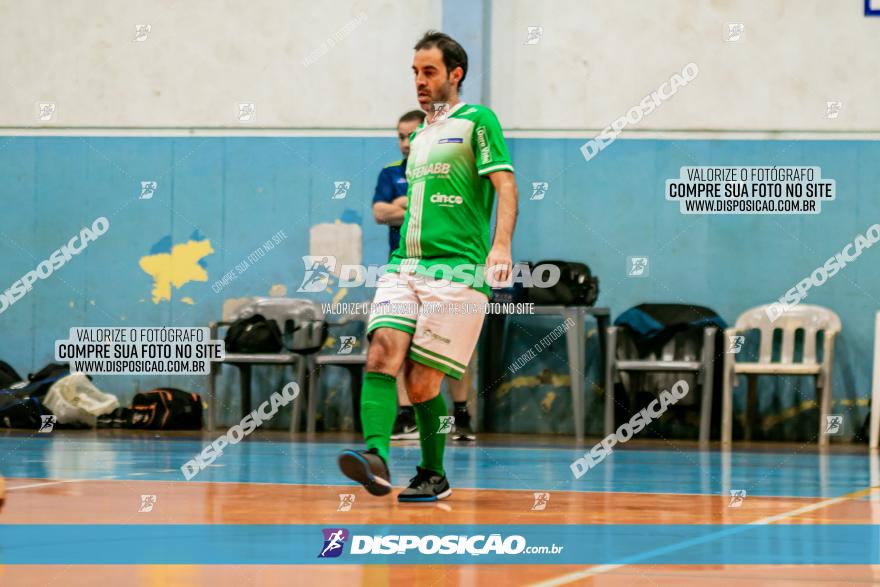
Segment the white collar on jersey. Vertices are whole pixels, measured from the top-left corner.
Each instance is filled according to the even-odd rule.
[[[444,117],[439,120],[430,122],[425,125],[427,127],[436,123],[447,119],[454,113],[467,104],[463,101],[459,101],[456,105],[449,110]]]

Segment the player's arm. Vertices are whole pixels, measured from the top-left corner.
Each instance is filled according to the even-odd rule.
[[[390,203],[378,201],[373,204],[372,210],[375,221],[380,224],[386,224],[390,226],[401,226],[405,216],[407,204],[407,196],[399,196]]]
[[[510,278],[512,269],[511,244],[518,211],[518,193],[514,175],[511,171],[498,171],[487,175],[492,183],[497,194],[496,224],[494,238],[487,259],[487,267],[500,266],[494,276],[499,282],[505,282]]]
[[[375,221],[380,224],[385,224],[391,226],[401,226],[403,222],[406,210],[407,202],[406,196],[395,196],[394,181],[386,168],[380,172],[374,194],[372,210]]]
[[[494,268],[489,275],[490,279],[499,284],[508,281],[512,274],[511,244],[518,210],[517,199],[517,188],[514,176],[514,170],[499,121],[492,111],[484,108],[475,122],[475,127],[472,137],[472,145],[479,175],[491,181],[497,195],[496,224],[494,237],[486,262],[487,269]]]

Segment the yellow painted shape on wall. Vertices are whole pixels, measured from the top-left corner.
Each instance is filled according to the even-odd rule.
[[[763,418],[761,425],[764,430],[768,429],[785,421],[793,418],[800,414],[809,410],[818,409],[818,405],[816,400],[807,400],[783,410],[778,413],[769,415]],[[843,407],[864,406],[868,406],[870,401],[866,398],[852,400],[848,399],[836,400],[832,400],[832,410],[835,405]]]
[[[534,387],[543,384],[547,383],[542,381],[538,376],[516,376],[511,381],[502,383],[496,391],[496,397],[501,398],[513,389]],[[549,383],[554,387],[562,387],[569,386],[571,382],[570,376],[561,374],[555,373],[551,374]]]
[[[555,392],[549,391],[545,396],[540,403],[541,408],[546,414],[551,412],[553,403],[557,396]]]
[[[200,241],[194,241],[190,240],[184,243],[174,245],[170,253],[161,253],[142,257],[139,262],[140,269],[152,277],[154,284],[151,292],[153,304],[157,304],[161,301],[171,301],[171,285],[178,289],[192,281],[200,281],[205,282],[209,279],[207,271],[199,265],[198,261],[214,252],[208,239]]]

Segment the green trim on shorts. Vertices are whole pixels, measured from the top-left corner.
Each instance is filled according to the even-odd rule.
[[[377,320],[368,326],[367,331],[368,335],[378,328],[384,328],[384,327],[396,329],[411,335],[415,334],[415,327],[411,327],[397,322],[382,320]]]
[[[369,322],[368,330],[373,328],[377,324],[382,324],[386,323],[393,324],[397,324],[403,327],[415,329],[416,325],[415,321],[411,322],[396,316],[387,316],[377,317]]]
[[[418,320],[404,316],[400,316],[392,314],[376,314],[370,318],[369,322],[372,323],[377,320],[387,319],[389,318],[409,323],[415,326]]]
[[[413,361],[438,370],[455,379],[456,380],[461,380],[464,375],[464,371],[460,372],[445,364],[436,361],[423,355],[417,354],[417,351],[411,346],[407,357]]]
[[[416,349],[434,359],[440,359],[448,362],[463,372],[466,370],[467,366],[460,363],[450,358],[436,352],[428,349],[422,346],[412,343],[411,346]]]

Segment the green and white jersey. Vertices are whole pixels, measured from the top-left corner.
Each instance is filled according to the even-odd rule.
[[[488,295],[489,289],[482,277],[474,278],[474,268],[485,264],[490,246],[490,222],[495,198],[494,187],[486,175],[498,171],[514,171],[497,117],[490,109],[482,106],[459,103],[441,120],[417,128],[411,140],[406,172],[408,183],[408,205],[401,231],[400,245],[391,255],[389,271],[399,271],[402,267],[427,276],[471,284],[474,289]],[[451,266],[451,271],[439,265]],[[462,265],[471,267],[462,271]]]

